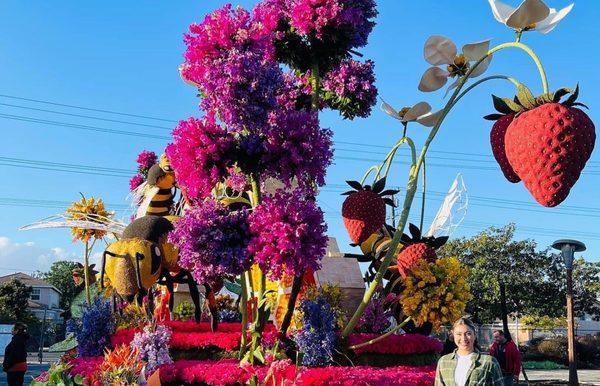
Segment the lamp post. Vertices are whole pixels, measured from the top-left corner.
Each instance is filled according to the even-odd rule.
[[[553,248],[560,250],[564,261],[567,272],[567,292],[566,296],[567,304],[567,325],[568,347],[569,369],[569,385],[573,386],[578,385],[577,364],[576,360],[575,337],[573,306],[573,294],[572,275],[574,256],[574,252],[580,252],[586,249],[585,244],[576,240],[563,239],[555,241],[552,245]]]

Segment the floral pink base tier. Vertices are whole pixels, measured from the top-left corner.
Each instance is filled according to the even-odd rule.
[[[421,366],[406,366],[392,365],[388,367],[355,366],[351,367],[334,366],[317,368],[310,368],[298,366],[288,360],[275,361],[266,366],[240,366],[239,361],[235,359],[207,360],[181,359],[171,364],[160,367],[160,380],[162,385],[245,385],[254,374],[263,384],[274,385],[395,385],[432,385],[434,380],[435,367],[431,365]],[[200,350],[214,348],[230,351],[239,349],[241,327],[239,323],[220,323],[218,332],[211,332],[209,323],[177,322],[164,322],[173,331],[169,347],[173,350]],[[413,334],[391,335],[380,341],[354,350],[356,355],[382,355],[395,357],[439,353],[442,348],[441,342],[434,338]],[[87,378],[95,373],[102,362],[103,357],[90,357],[72,359],[71,375],[79,374]],[[111,339],[111,345],[130,344],[136,329],[119,330]],[[357,345],[378,337],[376,334],[350,334],[349,345]],[[266,329],[265,338],[276,338],[276,329],[270,324]]]
[[[168,365],[161,366],[159,372],[162,385],[202,385],[221,386],[246,384],[254,374],[266,384],[285,385],[328,385],[349,386],[353,385],[406,386],[432,385],[434,381],[435,366],[422,366],[418,367],[402,366],[383,368],[374,368],[365,366],[347,367],[335,367],[311,368],[297,367],[288,360],[272,362],[271,366],[240,367],[239,361],[232,359],[217,361],[180,360]],[[79,374],[85,377],[92,375],[102,362],[102,357],[76,358],[71,362],[73,366],[71,370],[72,375]]]

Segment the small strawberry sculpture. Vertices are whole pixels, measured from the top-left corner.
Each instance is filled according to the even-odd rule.
[[[515,173],[519,176],[532,196],[544,207],[554,207],[564,201],[579,177],[593,150],[596,137],[594,124],[584,112],[575,106],[586,106],[576,101],[579,91],[577,86],[574,91],[562,88],[553,94],[546,94],[535,98],[527,87],[521,85],[514,100],[501,99],[515,116],[512,122],[508,125],[504,139],[507,159]],[[570,94],[564,102],[560,102],[561,98]]]
[[[505,135],[509,125],[511,124],[514,118],[515,114],[506,104],[503,100],[493,95],[494,105],[500,114],[492,114],[483,118],[495,121],[490,133],[490,141],[493,155],[500,167],[505,177],[509,182],[516,183],[520,182],[521,178],[517,175],[510,164],[506,155],[505,144]]]
[[[436,250],[445,244],[449,237],[447,236],[437,238],[433,237],[422,237],[422,232],[415,224],[409,224],[409,229],[411,236],[403,234],[400,240],[404,246],[400,251],[396,257],[396,265],[390,266],[390,270],[397,271],[404,279],[415,264],[422,259],[433,262],[437,259],[437,255]]]
[[[385,186],[385,177],[374,183],[372,187],[368,185],[362,186],[358,181],[346,181],[354,190],[342,193],[349,196],[344,201],[342,207],[342,215],[345,226],[353,243],[360,244],[366,240],[374,233],[378,231],[385,223],[385,218],[386,212],[385,205],[394,206],[392,199],[385,197],[399,192],[396,190],[384,190]]]

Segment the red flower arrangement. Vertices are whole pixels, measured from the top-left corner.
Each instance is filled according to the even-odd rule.
[[[180,321],[168,321],[161,323],[173,330],[169,346],[172,349],[178,349],[187,350],[196,348],[217,347],[224,350],[234,350],[239,347],[241,335],[241,323],[219,323],[219,330],[215,332],[211,332],[209,323],[197,323],[190,321],[186,322]],[[121,344],[130,344],[133,339],[135,333],[143,330],[140,329],[124,329],[116,332],[111,338],[112,347],[115,347]],[[268,324],[265,329],[265,332],[271,332],[275,331],[274,325]]]
[[[353,351],[357,354],[366,353],[408,355],[435,352],[441,352],[443,348],[443,344],[439,340],[435,338],[417,334],[392,335],[389,336],[373,344],[358,348]],[[378,337],[378,334],[353,334],[349,336],[349,346],[357,345]]]
[[[348,386],[353,385],[406,386],[433,385],[435,372],[435,366],[415,367],[402,366],[386,368],[374,368],[361,366],[353,367],[299,368],[297,372],[294,365],[281,363],[288,367],[278,369],[278,379],[277,384],[291,384],[295,381],[295,385],[331,385]],[[175,383],[202,384],[222,386],[246,383],[252,375],[256,374],[259,379],[265,379],[269,368],[265,366],[250,368],[241,368],[235,359],[218,361],[199,361],[187,360],[177,361],[173,364],[160,367],[160,373],[161,383]],[[283,376],[288,382],[284,382]]]

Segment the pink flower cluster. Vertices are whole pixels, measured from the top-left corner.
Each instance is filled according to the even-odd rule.
[[[443,344],[438,339],[418,334],[409,334],[397,335],[393,334],[377,342],[354,350],[355,354],[368,353],[388,354],[401,355],[408,355],[435,352],[441,352],[443,348]],[[349,346],[360,344],[380,336],[379,334],[351,334],[348,340]]]
[[[339,66],[328,73],[325,77],[323,83],[323,90],[325,93],[325,100],[329,107],[339,111],[344,118],[352,119],[356,117],[366,117],[370,115],[372,107],[377,103],[377,90],[375,86],[374,63],[369,60],[364,63],[353,60],[345,60]]]
[[[175,172],[178,184],[188,199],[192,201],[200,200],[209,195],[214,185],[226,176],[228,168],[233,166],[233,161],[228,158],[234,144],[233,139],[224,128],[217,124],[213,116],[208,116],[203,119],[190,118],[186,121],[181,121],[173,132],[174,142],[167,146],[166,153]]]
[[[276,385],[293,385],[304,386],[313,385],[352,386],[356,385],[365,386],[429,386],[433,384],[435,375],[435,368],[431,366],[421,367],[410,367],[404,366],[385,368],[375,368],[362,366],[352,367],[296,368],[291,362],[285,361],[276,362]],[[247,366],[242,368],[236,360],[230,359],[217,362],[207,361],[182,360],[160,368],[160,378],[162,383],[179,383],[217,385],[221,386],[228,385],[245,384],[252,375],[257,375],[259,379],[266,380],[265,384],[271,384],[267,378],[269,367]]]
[[[312,35],[320,39],[322,39],[325,28],[339,23],[339,16],[343,10],[342,3],[338,0],[291,0],[289,6],[291,24],[298,32],[301,35],[307,36]]]
[[[145,179],[142,175],[138,174],[136,174],[130,179],[129,184],[130,191],[133,191],[143,183]]]
[[[97,357],[80,357],[72,359],[69,363],[72,366],[68,372],[72,375],[80,375],[85,378],[93,376],[98,370],[104,359],[102,355]]]
[[[156,153],[147,150],[143,150],[137,157],[136,161],[138,165],[138,168],[140,171],[145,170],[147,171],[148,169],[158,162],[158,158],[156,154]]]
[[[254,256],[254,261],[274,280],[278,280],[284,272],[292,276],[308,269],[318,270],[320,266],[320,259],[324,256],[327,244],[326,227],[321,209],[317,206],[313,198],[309,198],[303,190],[297,189],[291,192],[277,191],[273,196],[266,196],[261,204],[256,207],[250,216],[250,227],[253,237],[248,247],[250,254]]]

